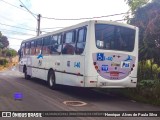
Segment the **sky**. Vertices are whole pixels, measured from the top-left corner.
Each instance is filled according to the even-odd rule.
[[[77,20],[62,20],[46,19],[49,18],[70,19],[85,18],[89,18],[117,14],[122,13],[126,13],[129,9],[128,5],[126,4],[124,0],[0,0],[0,30],[3,35],[7,36],[10,44],[10,46],[8,47],[18,50],[22,41],[23,40],[34,37],[38,34],[36,33],[37,25],[37,19],[36,19],[38,14],[41,14],[41,19],[40,26],[42,33],[43,34],[54,31],[61,28],[77,24],[86,21],[90,20],[89,19]],[[98,20],[112,20],[112,21],[125,19],[124,18],[124,14],[122,15],[118,15],[110,17],[106,17],[95,19]],[[25,9],[27,8],[30,11],[34,14],[32,14]],[[20,5],[27,6],[25,7],[20,7]],[[126,22],[124,21],[119,21],[122,22]]]

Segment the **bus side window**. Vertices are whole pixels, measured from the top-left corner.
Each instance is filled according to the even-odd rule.
[[[62,36],[61,38],[62,35],[60,34],[58,35],[56,35],[52,36],[51,44],[50,48],[51,50],[51,54],[60,54],[61,52],[62,43],[61,40]]]
[[[42,53],[45,55],[49,55],[51,52],[50,48],[51,40],[51,36],[46,36],[48,37],[43,38],[43,44]]]
[[[30,55],[30,51],[31,43],[30,42],[26,42],[25,55]]]
[[[42,49],[42,44],[43,46],[42,41],[42,37],[41,39],[37,39],[36,42],[36,55],[40,54],[40,52]]]
[[[35,41],[31,41],[31,55],[35,55],[36,49],[35,45]]]
[[[76,48],[76,52],[75,50],[76,54],[82,54],[84,50],[86,42],[86,32],[87,32],[86,28],[82,28],[78,30],[77,39]]]
[[[20,59],[24,56],[25,48],[25,43],[22,43],[19,51],[19,59]]]
[[[77,32],[73,31],[70,31],[72,32],[68,32],[64,34],[64,38],[63,45],[62,54],[74,54],[75,46],[75,33]]]
[[[24,47],[24,51],[23,52],[25,57],[26,53],[26,43],[23,44],[25,44]]]

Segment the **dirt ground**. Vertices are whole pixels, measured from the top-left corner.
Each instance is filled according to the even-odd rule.
[[[17,65],[19,61],[18,62],[19,59],[17,55],[16,57],[10,58],[4,58],[8,60],[8,63],[4,66],[0,65],[0,71],[2,71],[12,67],[13,66]]]
[[[4,66],[0,65],[0,71],[3,71],[14,66],[18,64],[17,62],[11,62],[13,63],[9,63]]]

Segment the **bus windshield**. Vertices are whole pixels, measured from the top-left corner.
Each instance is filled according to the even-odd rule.
[[[135,30],[130,28],[119,26],[104,24],[95,24],[95,32],[96,44],[97,48],[101,49],[110,50],[114,50],[123,51],[132,52],[134,48],[135,38]]]

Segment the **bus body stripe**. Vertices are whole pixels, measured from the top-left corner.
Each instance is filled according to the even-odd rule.
[[[69,74],[74,75],[81,76],[85,76],[83,74],[71,73],[72,72],[60,71],[55,69],[54,71],[57,72]],[[36,67],[32,66],[26,66],[29,67],[39,69],[48,70],[50,69]],[[22,64],[21,66],[23,66]]]

